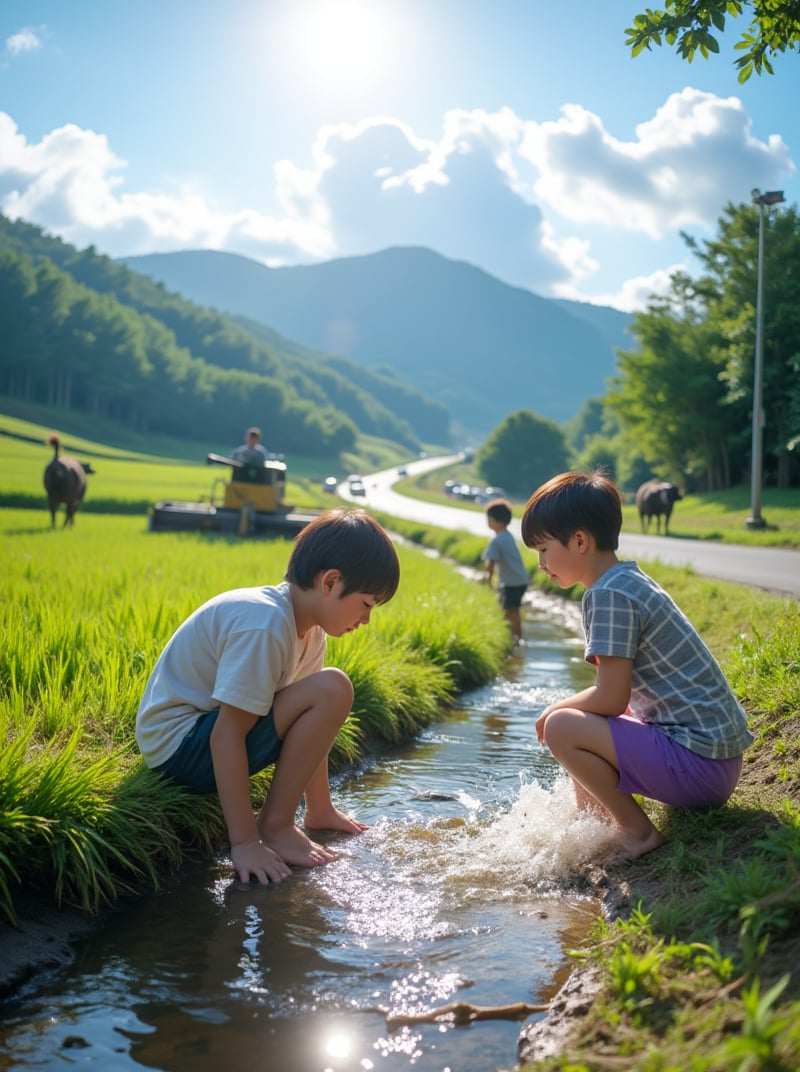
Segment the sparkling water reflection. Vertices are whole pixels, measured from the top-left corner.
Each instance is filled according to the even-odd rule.
[[[564,962],[564,949],[578,941],[598,911],[577,880],[583,863],[607,832],[599,823],[576,817],[570,791],[532,731],[537,712],[555,696],[592,680],[573,635],[544,617],[526,621],[526,646],[499,680],[466,696],[461,707],[409,745],[389,751],[377,764],[336,786],[344,807],[372,825],[360,838],[330,837],[342,856],[332,866],[298,874],[278,887],[245,887],[231,879],[228,861],[184,875],[164,892],[118,911],[80,950],[74,966],[31,999],[8,1006],[0,1023],[0,1069],[59,1069],[76,1065],[105,1072],[150,1068],[170,1072],[214,1072],[238,1065],[292,1072],[348,1072],[368,1069],[479,1072],[514,1065],[519,1023],[492,1020],[464,1028],[432,1023],[387,1030],[386,1015],[418,1013],[459,1000],[482,1005],[545,1001]]]

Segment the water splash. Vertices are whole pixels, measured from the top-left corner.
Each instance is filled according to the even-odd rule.
[[[609,846],[614,835],[614,827],[577,809],[569,777],[559,776],[549,789],[533,783],[522,786],[519,797],[509,810],[468,838],[460,864],[462,875],[469,878],[492,878],[502,890],[516,889],[522,886],[564,885],[582,874],[587,864],[601,856]]]

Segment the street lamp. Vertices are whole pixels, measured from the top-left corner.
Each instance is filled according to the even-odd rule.
[[[765,217],[769,206],[785,201],[782,191],[769,191],[762,194],[757,188],[752,190],[752,200],[760,209],[759,226],[757,276],[756,331],[753,400],[751,465],[751,514],[746,520],[746,527],[750,529],[762,529],[766,527],[766,523],[761,514],[761,505],[763,426],[762,387],[763,353],[763,254]]]

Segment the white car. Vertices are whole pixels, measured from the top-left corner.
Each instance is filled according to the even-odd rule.
[[[358,497],[366,497],[366,488],[362,480],[358,479],[351,479],[349,482],[349,491],[351,495]]]

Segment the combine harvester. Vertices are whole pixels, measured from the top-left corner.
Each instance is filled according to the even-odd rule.
[[[231,474],[229,480],[219,479],[213,482],[209,502],[158,501],[150,513],[148,527],[151,532],[195,531],[218,532],[246,536],[279,535],[293,537],[318,516],[318,512],[297,512],[292,505],[285,503],[286,465],[283,461],[271,458],[260,464],[252,464],[211,453],[207,457],[207,464],[230,466]],[[224,489],[220,496],[220,483]]]

